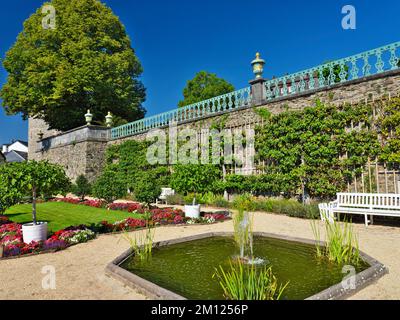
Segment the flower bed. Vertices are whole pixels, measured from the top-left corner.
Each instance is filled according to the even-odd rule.
[[[48,239],[42,242],[33,242],[29,244],[25,244],[23,241],[22,232],[22,225],[17,223],[9,223],[0,226],[0,244],[3,248],[3,257],[9,257],[41,252],[61,250],[78,243],[87,242],[87,241],[95,238],[95,233],[84,226],[77,227],[73,227],[58,231]]]
[[[66,197],[62,198],[57,198],[52,201],[58,202],[62,202],[79,205],[83,205],[98,208],[102,208],[106,206],[106,202],[105,202],[101,200],[87,200],[81,201],[81,199],[77,198],[69,198]]]
[[[140,228],[144,228],[147,224],[145,220],[141,219],[127,218],[127,219],[113,223],[109,223],[108,221],[102,221],[97,227],[98,232],[101,233],[108,233],[124,231],[132,231]]]
[[[40,242],[33,242],[30,244],[24,244],[22,236],[22,225],[10,221],[7,216],[0,216],[0,246],[3,247],[3,257],[9,257],[42,252],[61,250],[76,244],[86,242],[96,237],[96,233],[108,233],[137,230],[148,226],[198,224],[210,224],[230,218],[226,213],[207,213],[202,217],[198,219],[192,219],[184,217],[184,212],[178,209],[166,208],[144,209],[140,204],[132,203],[120,203],[109,206],[109,210],[121,210],[129,212],[142,213],[144,219],[137,219],[129,217],[123,220],[112,223],[104,221],[90,228],[84,225],[80,226],[70,227],[56,232],[49,237],[46,241]],[[71,198],[65,198],[60,200],[70,203],[82,204],[99,208],[101,201],[93,200],[88,200],[84,202]]]
[[[154,225],[179,224],[181,224],[185,223],[185,221],[184,214],[182,210],[167,208],[163,209],[154,209],[150,210],[152,221]]]
[[[107,206],[107,209],[115,211],[116,210],[129,212],[130,213],[135,212],[140,213],[144,213],[144,209],[140,203],[112,203]]]

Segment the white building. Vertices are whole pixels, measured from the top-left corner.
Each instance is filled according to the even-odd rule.
[[[24,141],[19,140],[15,140],[17,141],[14,141],[10,144],[4,144],[1,151],[4,156],[6,160],[6,162],[22,162],[27,160],[28,156],[28,143]]]

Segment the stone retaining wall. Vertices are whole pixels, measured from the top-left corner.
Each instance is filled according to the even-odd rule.
[[[397,96],[400,92],[400,69],[369,77],[337,84],[330,87],[297,94],[269,101],[263,101],[260,105],[214,114],[208,117],[178,124],[178,130],[188,127],[200,129],[210,128],[215,124],[224,124],[225,128],[233,128],[248,125],[253,126],[261,120],[255,109],[264,108],[275,114],[288,110],[301,110],[308,106],[313,106],[318,98],[324,102],[330,102],[338,105],[344,103],[355,103],[366,99],[370,100],[385,95]],[[38,160],[45,159],[64,166],[69,177],[74,180],[81,174],[86,174],[89,180],[94,180],[99,174],[104,165],[104,154],[107,146],[121,143],[128,140],[142,140],[146,139],[146,132],[136,135],[116,140],[109,140],[109,133],[103,133],[109,129],[89,126],[75,129],[61,134],[55,130],[49,131],[43,120],[29,119],[29,158]],[[44,139],[38,142],[38,134],[42,130]],[[38,143],[43,146],[47,144],[48,148],[37,148]],[[163,128],[168,131],[168,126]]]

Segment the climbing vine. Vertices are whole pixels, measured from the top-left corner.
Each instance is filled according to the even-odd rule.
[[[337,192],[342,190],[360,173],[370,158],[377,158],[394,162],[399,160],[400,150],[400,144],[398,138],[400,131],[400,99],[394,99],[386,103],[382,117],[377,119],[373,117],[371,105],[365,104],[352,105],[348,104],[339,107],[317,101],[315,107],[308,107],[301,111],[288,111],[275,115],[262,108],[258,113],[264,120],[264,125],[256,128],[256,159],[261,165],[264,174],[256,177],[245,177],[231,176],[227,178],[226,186],[229,191],[247,191],[274,195],[297,196],[303,194],[316,198],[326,198],[334,196]],[[392,136],[382,148],[382,138],[387,138],[389,130]]]

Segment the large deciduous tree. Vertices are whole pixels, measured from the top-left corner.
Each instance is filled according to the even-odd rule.
[[[24,119],[34,116],[45,120],[52,129],[66,130],[85,124],[84,115],[89,108],[94,115],[94,122],[103,120],[109,110],[118,118],[131,121],[144,117],[145,111],[142,104],[145,99],[145,89],[138,78],[142,72],[142,67],[132,47],[123,25],[108,7],[97,0],[52,0],[49,4],[55,8],[55,28],[45,28],[42,24],[47,15],[40,8],[24,22],[23,31],[19,34],[15,43],[7,53],[3,64],[8,73],[8,78],[0,93],[7,114],[21,113]]]
[[[206,100],[214,97],[226,94],[235,90],[234,86],[222,78],[218,78],[216,74],[205,72],[207,71],[202,71],[198,73],[193,79],[188,81],[186,86],[183,91],[184,100],[179,102],[179,107],[181,107]]]

